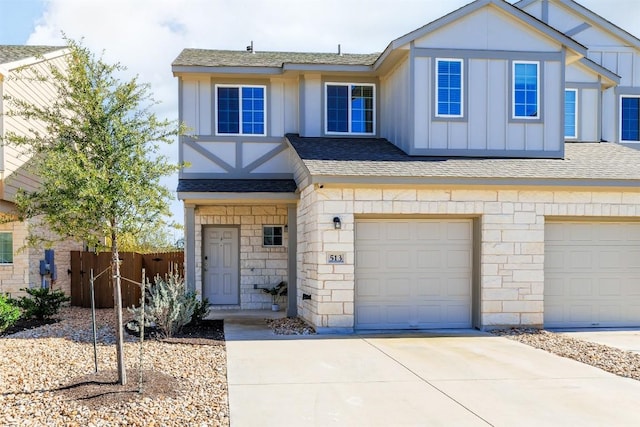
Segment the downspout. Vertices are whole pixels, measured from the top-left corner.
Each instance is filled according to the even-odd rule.
[[[294,205],[288,205],[288,212],[288,275],[287,298],[287,310],[286,308],[287,317],[297,317],[298,313],[297,310],[297,207]]]

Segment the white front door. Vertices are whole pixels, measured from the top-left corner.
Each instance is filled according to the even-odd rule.
[[[223,227],[205,227],[204,232],[203,275],[203,297],[208,298],[210,304],[221,305],[239,305],[239,254],[238,229]]]

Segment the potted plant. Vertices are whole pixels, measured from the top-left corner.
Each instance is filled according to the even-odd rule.
[[[280,307],[278,302],[279,302],[280,297],[287,295],[287,284],[285,281],[281,281],[280,283],[273,287],[269,288],[262,288],[263,292],[270,294],[272,298],[272,311],[279,311]]]

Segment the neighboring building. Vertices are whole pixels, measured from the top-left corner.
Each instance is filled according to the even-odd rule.
[[[45,46],[14,46],[0,45],[0,138],[11,132],[28,134],[30,128],[42,128],[41,124],[11,116],[10,106],[5,97],[11,97],[39,104],[50,102],[54,95],[50,83],[39,81],[14,78],[19,69],[25,68],[28,73],[32,67],[46,73],[48,69],[46,65],[47,60],[62,63],[67,52],[65,47]],[[30,227],[37,227],[37,222],[32,220],[28,222],[13,221],[0,223],[0,294],[10,294],[15,297],[24,294],[19,289],[42,286],[44,277],[47,286],[51,283],[51,275],[40,276],[40,261],[45,259],[44,249],[27,248],[27,238]],[[37,184],[37,178],[24,169],[30,159],[13,146],[0,145],[0,214],[3,219],[10,219],[15,216],[15,197],[19,189],[34,189]],[[54,245],[53,257],[58,276],[52,285],[54,289],[62,289],[68,296],[70,293],[70,279],[67,273],[70,268],[70,250],[78,250],[82,248],[81,244],[66,242]]]
[[[270,299],[259,288],[289,281],[287,314],[301,316],[321,331],[528,326],[560,326],[573,327],[640,326],[640,151],[621,145],[640,143],[640,40],[572,1],[523,1],[513,5],[500,0],[478,0],[391,42],[382,53],[370,55],[235,51],[184,49],[171,66],[179,81],[180,117],[194,132],[180,139],[180,160],[191,164],[181,172],[177,195],[185,203],[186,271],[188,286],[205,295],[216,308],[268,309]]]

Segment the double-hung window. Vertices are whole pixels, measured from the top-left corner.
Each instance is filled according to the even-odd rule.
[[[326,83],[325,88],[325,132],[329,134],[334,133],[367,134],[375,134],[375,87],[373,84],[331,83]]]
[[[620,101],[621,121],[620,132],[622,141],[640,141],[640,96],[622,96]]]
[[[512,118],[517,119],[540,119],[540,84],[539,62],[517,61],[513,61],[513,73],[512,78],[513,82],[512,95]]]
[[[578,91],[575,89],[565,89],[565,97],[564,106],[565,110],[564,117],[565,117],[564,124],[564,134],[565,138],[573,139],[577,138],[577,123],[578,119],[577,112],[577,103]]]
[[[216,85],[216,133],[219,135],[258,135],[262,136],[266,135],[265,117],[266,117],[266,86],[232,85]]]
[[[438,59],[436,61],[436,88],[435,92],[436,96],[436,117],[463,117],[463,62],[459,59]]]
[[[11,232],[0,232],[0,264],[13,264],[13,236]]]

